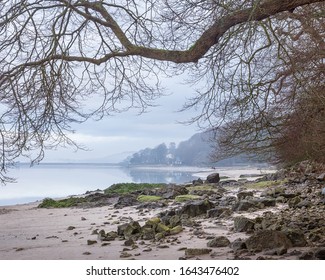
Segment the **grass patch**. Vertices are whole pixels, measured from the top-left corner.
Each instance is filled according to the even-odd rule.
[[[115,193],[118,194],[125,194],[130,193],[136,191],[153,188],[160,188],[166,186],[163,184],[159,184],[141,183],[117,183],[119,184],[114,184],[112,185],[108,188],[104,190],[104,193],[107,194]]]
[[[71,197],[69,198],[60,200],[56,200],[49,198],[45,198],[42,202],[38,207],[41,208],[64,208],[76,206],[81,203],[86,202],[86,199],[81,197]]]
[[[158,201],[162,199],[162,197],[158,196],[143,195],[139,195],[141,196],[138,196],[137,200],[140,202],[153,202]]]
[[[245,188],[246,187],[249,189],[262,189],[277,186],[282,185],[288,181],[286,180],[282,180],[278,181],[268,181],[254,182],[245,184]]]
[[[175,197],[175,201],[180,202],[188,201],[190,200],[194,200],[201,199],[201,196],[195,195],[180,195]]]

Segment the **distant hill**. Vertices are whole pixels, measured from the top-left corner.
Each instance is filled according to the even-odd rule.
[[[187,140],[181,142],[177,145],[173,142],[168,144],[162,143],[153,148],[145,148],[129,156],[123,163],[127,165],[173,165],[196,166],[228,166],[248,163],[246,156],[240,156],[227,159],[217,162],[212,162],[211,157],[214,151],[213,144],[211,141],[212,135],[207,132],[195,134]]]

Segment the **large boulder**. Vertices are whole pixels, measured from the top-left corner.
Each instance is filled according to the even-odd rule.
[[[209,175],[208,174],[206,181],[209,183],[218,183],[220,181],[220,177],[219,173],[213,173]]]
[[[195,217],[204,214],[206,214],[208,210],[212,209],[215,206],[208,200],[199,200],[197,201],[191,201],[187,203],[180,209],[178,214],[181,215],[187,214],[189,217]]]
[[[261,251],[271,249],[281,248],[285,248],[287,249],[293,247],[292,243],[285,233],[279,231],[267,230],[263,230],[256,233],[247,239],[245,242],[247,249],[251,251]]]

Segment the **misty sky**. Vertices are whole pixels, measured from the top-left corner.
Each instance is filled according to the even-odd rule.
[[[181,83],[183,79],[166,81],[163,85],[170,94],[162,97],[155,102],[159,106],[148,108],[148,112],[141,115],[135,110],[108,117],[100,121],[89,121],[75,127],[76,133],[73,137],[77,142],[86,146],[90,151],[77,150],[63,148],[55,151],[47,151],[45,155],[44,162],[73,160],[86,160],[102,159],[113,155],[117,155],[117,161],[122,156],[118,154],[126,152],[134,152],[147,147],[154,147],[164,142],[168,145],[169,142],[176,142],[176,144],[187,139],[199,131],[196,125],[186,125],[178,123],[187,120],[196,114],[192,111],[184,112],[177,112],[187,100],[185,99],[193,96],[194,89]],[[113,162],[116,156],[112,157]]]

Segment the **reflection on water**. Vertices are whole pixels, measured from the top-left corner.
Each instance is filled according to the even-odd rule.
[[[56,198],[85,193],[87,191],[91,191],[99,189],[103,190],[115,183],[135,182],[140,183],[181,183],[188,182],[194,179],[191,172],[185,171],[174,170],[144,169],[132,169],[102,164],[42,164],[31,168],[27,165],[23,165],[13,170],[10,175],[17,178],[17,182],[0,187],[0,205],[7,205],[30,202],[48,197]]]
[[[179,184],[187,182],[189,182],[195,179],[195,177],[193,177],[192,173],[185,171],[181,171],[161,170],[157,170],[149,169],[151,170],[141,169],[125,169],[124,171],[128,173],[128,174],[132,179],[133,182],[142,183],[148,182],[149,183],[174,183]]]

